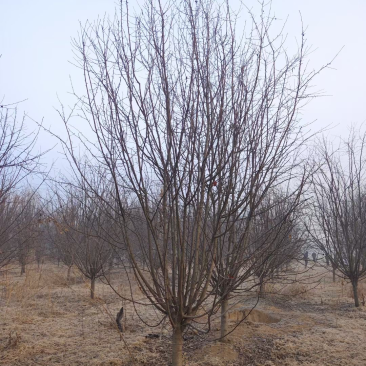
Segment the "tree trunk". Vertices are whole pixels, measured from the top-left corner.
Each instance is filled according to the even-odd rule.
[[[23,263],[21,263],[21,275],[25,274],[26,270],[26,265],[23,261]]]
[[[261,281],[259,291],[259,297],[264,299],[266,294],[265,289],[266,285],[265,287],[265,282]]]
[[[224,337],[227,335],[228,331],[228,309],[229,303],[227,298],[226,298],[222,301],[221,308],[221,340],[222,342],[226,340],[225,339]]]
[[[70,281],[71,273],[71,267],[73,266],[69,266],[68,268],[67,275],[67,281],[69,282]]]
[[[183,334],[181,325],[179,323],[173,331],[172,342],[172,366],[183,366]]]
[[[360,303],[359,305],[358,290],[358,281],[354,281],[353,283],[352,281],[353,292],[355,304],[355,307],[359,307]]]
[[[95,278],[92,278],[91,281],[91,299],[94,299],[95,291]]]
[[[336,281],[336,269],[337,268],[333,267],[333,283],[337,282]]]

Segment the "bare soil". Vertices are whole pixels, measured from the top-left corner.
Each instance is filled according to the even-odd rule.
[[[167,323],[158,324],[161,319],[153,306],[133,305],[121,299],[108,285],[98,281],[96,285],[96,300],[90,300],[90,284],[74,269],[70,282],[66,280],[67,268],[48,263],[38,268],[34,265],[28,265],[26,274],[20,277],[20,268],[13,266],[0,274],[0,365],[89,365],[109,366],[116,365],[169,365],[170,341],[170,329]],[[236,328],[223,343],[216,340],[219,336],[219,319],[213,320],[212,331],[206,336],[200,336],[194,331],[187,332],[184,352],[185,365],[194,366],[223,365],[270,366],[349,366],[366,366],[366,307],[354,308],[350,285],[338,277],[336,283],[332,283],[332,274],[321,267],[315,267],[301,276],[300,283],[268,285],[266,298],[260,300],[255,310],[250,310],[257,300],[255,293],[233,300],[229,316],[231,329]],[[129,295],[129,287],[124,274],[117,268],[111,279],[118,293]],[[125,310],[125,331],[121,337],[114,318],[122,305]],[[366,292],[366,284],[360,284],[360,299]],[[133,286],[134,294],[143,301],[137,286]]]

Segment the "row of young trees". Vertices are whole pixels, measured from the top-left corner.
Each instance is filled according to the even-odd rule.
[[[213,0],[180,1],[147,0],[139,13],[132,14],[128,4],[122,2],[113,20],[106,18],[84,25],[74,43],[78,65],[83,72],[86,91],[77,96],[76,107],[68,114],[62,107],[60,114],[67,132],[66,138],[58,137],[73,172],[53,189],[40,210],[28,198],[18,221],[42,214],[33,224],[20,224],[33,231],[12,230],[18,241],[37,239],[52,244],[53,252],[70,268],[75,264],[91,282],[91,298],[95,292],[95,280],[107,272],[116,254],[133,272],[133,277],[150,305],[171,323],[172,331],[172,362],[174,366],[182,365],[183,332],[205,321],[209,330],[212,316],[221,310],[221,338],[229,333],[227,317],[230,299],[246,290],[259,287],[262,294],[267,281],[282,275],[293,261],[301,259],[305,246],[313,245],[352,282],[358,307],[357,283],[366,273],[366,244],[363,233],[365,215],[363,174],[365,163],[363,155],[364,140],[351,139],[348,143],[344,161],[324,143],[314,162],[306,151],[311,137],[300,122],[300,109],[315,95],[311,90],[312,79],[327,66],[311,72],[306,67],[309,52],[303,28],[297,50],[290,56],[281,35],[270,36],[277,19],[266,14],[263,7],[258,18],[249,11],[251,26],[239,34],[239,19],[226,2],[219,4]],[[4,233],[2,238],[1,264],[9,260],[15,247]],[[31,172],[22,162],[34,163],[33,157],[25,149],[27,159],[18,161],[19,171]],[[1,200],[0,209],[5,213],[17,199],[14,191],[11,200]],[[73,118],[82,123],[84,132],[72,127]],[[13,181],[15,176],[3,169],[4,177]],[[128,300],[136,301],[132,291]]]

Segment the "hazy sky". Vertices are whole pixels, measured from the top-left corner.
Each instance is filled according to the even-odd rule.
[[[77,85],[81,72],[69,63],[73,60],[71,38],[77,36],[80,22],[97,19],[98,15],[113,14],[116,2],[111,0],[0,0],[0,80],[0,99],[5,96],[5,104],[28,98],[21,106],[35,120],[44,119],[45,126],[51,126],[54,131],[62,131],[61,121],[54,108],[59,106],[57,95],[66,105],[70,100],[70,76]],[[273,12],[280,21],[284,21],[288,18],[285,30],[290,40],[300,39],[301,27],[299,10],[306,28],[306,37],[309,44],[313,45],[314,51],[310,58],[310,66],[315,69],[330,61],[344,45],[344,48],[332,65],[335,70],[325,70],[315,81],[316,90],[321,90],[328,96],[312,101],[303,111],[303,121],[307,123],[315,120],[314,129],[330,125],[334,126],[328,133],[329,137],[347,134],[348,128],[351,124],[360,124],[366,121],[366,20],[366,0],[273,0],[272,5]],[[49,137],[42,133],[39,144],[44,149],[49,148],[53,143]],[[258,8],[258,2],[252,0],[244,2],[250,7]],[[55,158],[60,147],[49,156]],[[228,0],[235,6],[236,1]],[[134,0],[130,0],[130,4],[134,5]]]

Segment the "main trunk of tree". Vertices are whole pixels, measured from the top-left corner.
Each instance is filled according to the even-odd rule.
[[[172,366],[183,366],[183,336],[182,327],[178,324],[174,330],[173,329],[172,344]]]
[[[260,284],[259,293],[259,297],[264,299],[266,295],[266,289],[265,282],[262,281]]]
[[[352,282],[353,291],[355,304],[355,307],[359,307],[360,303],[359,305],[358,290],[358,281],[353,281],[355,282]]]
[[[228,331],[228,312],[229,302],[227,298],[226,298],[222,301],[221,308],[221,340],[222,342],[226,340],[224,337],[227,335]]]
[[[91,281],[91,299],[94,299],[95,291],[95,278],[92,278]]]
[[[336,269],[337,268],[333,267],[333,283],[337,282],[336,281]]]
[[[73,266],[69,266],[68,268],[67,275],[67,281],[70,281],[71,271],[71,267]]]

